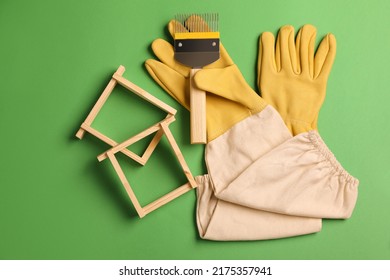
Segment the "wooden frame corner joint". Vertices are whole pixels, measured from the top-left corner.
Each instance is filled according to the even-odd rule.
[[[122,76],[125,70],[124,66],[120,65],[114,74],[99,98],[85,120],[81,125],[76,134],[77,138],[82,139],[86,131],[112,147],[97,157],[100,162],[108,157],[115,170],[137,212],[141,218],[183,194],[191,190],[197,186],[196,182],[169,128],[170,124],[175,121],[176,109],[163,102],[144,90],[126,79]],[[139,203],[115,155],[116,153],[120,152],[126,155],[140,164],[145,165],[164,134],[167,137],[168,141],[176,156],[188,181],[188,182],[156,200],[143,207]],[[92,127],[92,123],[117,84],[119,84],[167,113],[167,115],[164,119],[121,143],[115,141]],[[144,138],[152,133],[156,133],[147,147],[142,156],[140,156],[127,149],[128,146]]]

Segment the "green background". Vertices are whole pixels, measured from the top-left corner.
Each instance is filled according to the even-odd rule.
[[[1,135],[0,176],[0,259],[390,259],[390,137],[389,122],[390,8],[390,1],[261,1],[257,0],[224,1],[162,1],[158,0],[64,1],[28,1],[0,0],[0,131]],[[95,157],[109,147],[88,134],[81,142],[74,135],[118,66],[122,64],[126,67],[125,77],[178,110],[177,119],[170,127],[194,175],[203,174],[203,147],[189,145],[188,114],[153,81],[144,68],[144,61],[154,56],[149,46],[155,38],[170,39],[164,26],[175,14],[188,12],[218,12],[222,42],[250,85],[254,87],[258,37],[264,31],[276,32],[281,25],[292,24],[296,29],[309,22],[318,28],[317,41],[329,31],[335,34],[338,46],[336,60],[329,79],[326,100],[321,110],[319,127],[321,135],[345,168],[360,180],[358,203],[350,220],[324,220],[322,232],[316,234],[277,240],[245,242],[215,242],[202,240],[198,237],[195,221],[195,192],[190,192],[142,219],[138,218],[109,161],[98,162]],[[124,140],[162,118],[163,113],[118,86],[92,126],[119,141]],[[185,182],[185,178],[165,141],[160,145],[148,164],[142,168],[123,157],[118,158],[143,205]],[[134,151],[141,151],[145,143],[133,146]]]

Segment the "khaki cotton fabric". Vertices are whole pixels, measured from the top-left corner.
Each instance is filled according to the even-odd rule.
[[[200,237],[204,239],[220,241],[249,240],[263,240],[289,237],[319,232],[322,226],[322,220],[320,219],[292,216],[263,211],[235,204],[216,198],[212,189],[210,177],[207,175],[195,177],[198,184],[197,192],[197,224]]]
[[[343,219],[350,218],[356,202],[358,181],[345,171],[315,131],[301,134],[285,142],[256,161],[216,195],[222,199],[250,207],[279,213],[309,217]]]
[[[358,190],[358,180],[348,174],[328,148],[316,131],[305,132],[291,138],[280,116],[272,106],[267,106],[263,111],[242,121],[227,132],[207,145],[206,150],[206,161],[214,192],[216,197],[225,201],[256,209],[278,213],[304,217],[345,219],[350,217],[355,206]]]

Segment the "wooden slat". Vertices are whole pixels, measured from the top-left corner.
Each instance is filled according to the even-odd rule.
[[[112,78],[111,79],[92,109],[87,117],[84,122],[86,124],[90,126],[94,120],[104,104],[115,87],[117,83],[116,79]],[[118,77],[122,76],[125,70],[124,66],[120,65],[114,75]],[[80,128],[76,134],[76,138],[82,139],[86,131],[82,128]]]

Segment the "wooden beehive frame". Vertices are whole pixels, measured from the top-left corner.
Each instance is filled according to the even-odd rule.
[[[122,77],[125,70],[124,66],[120,66],[114,74],[106,87],[84,122],[81,125],[75,137],[82,139],[86,131],[113,147],[97,157],[99,161],[109,158],[138,214],[141,218],[165,204],[171,201],[181,195],[196,187],[197,185],[181,152],[169,128],[169,124],[175,121],[176,110],[163,102],[144,90]],[[140,164],[145,165],[161,139],[163,135],[165,135],[177,158],[181,166],[188,181],[187,183],[143,207],[141,206],[130,185],[119,163],[116,158],[115,154],[121,152]],[[117,84],[119,84],[161,109],[168,113],[166,118],[134,136],[121,143],[118,143],[112,139],[91,127],[92,123]],[[141,157],[126,148],[127,147],[146,137],[154,132],[155,135]]]

